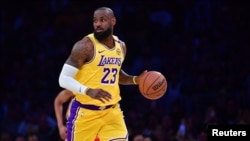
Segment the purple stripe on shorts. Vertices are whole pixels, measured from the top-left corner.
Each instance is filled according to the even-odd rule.
[[[73,100],[70,111],[70,113],[67,123],[67,141],[74,141],[74,127],[75,129],[74,124],[74,123],[77,117],[78,113],[78,112],[80,108],[78,104],[75,100]]]

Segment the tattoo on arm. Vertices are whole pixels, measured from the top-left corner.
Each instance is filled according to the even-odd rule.
[[[89,59],[90,61],[93,55],[93,45],[89,38],[83,38],[83,39],[75,43],[71,51],[71,53],[66,62],[68,64],[73,66],[77,68],[80,68],[84,63],[89,61]]]

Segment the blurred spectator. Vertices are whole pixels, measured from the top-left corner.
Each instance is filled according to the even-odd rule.
[[[12,141],[11,135],[7,132],[2,132],[0,135],[0,141]]]
[[[15,141],[26,141],[26,140],[25,136],[21,135],[19,135],[15,137]]]
[[[221,119],[218,119],[218,115],[216,110],[215,107],[211,106],[208,106],[205,112],[205,116],[204,119],[205,117],[204,125],[211,124],[218,124],[221,122],[219,120]]]
[[[37,134],[29,134],[27,137],[27,141],[40,141],[36,135]],[[45,141],[47,140],[42,140]]]
[[[198,137],[197,141],[208,141],[208,135],[207,131],[203,130],[202,130],[198,136]]]
[[[18,134],[25,136],[29,135],[30,134],[37,134],[39,130],[38,119],[37,119],[38,117],[33,114],[35,113],[27,113],[26,117],[19,123],[17,130],[18,130]]]

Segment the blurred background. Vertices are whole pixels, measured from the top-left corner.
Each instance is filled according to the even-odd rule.
[[[146,100],[139,92],[137,86],[121,86],[121,94],[123,99],[121,103],[130,135],[130,141],[136,141],[135,136],[140,135],[151,137],[151,141],[206,141],[206,125],[219,123],[230,124],[250,124],[250,63],[249,31],[250,19],[247,1],[225,0],[101,0],[45,0],[27,1],[1,0],[0,46],[1,87],[0,96],[0,141],[24,141],[20,138],[36,139],[40,141],[60,141],[53,105],[54,98],[63,89],[58,86],[58,77],[64,62],[68,56],[74,43],[92,31],[92,15],[94,10],[101,6],[107,6],[113,9],[118,22],[115,28],[115,34],[125,41],[128,49],[127,55],[123,68],[127,73],[136,75],[145,70],[156,70],[162,72],[168,80],[168,89],[166,93],[161,99],[154,101]]]

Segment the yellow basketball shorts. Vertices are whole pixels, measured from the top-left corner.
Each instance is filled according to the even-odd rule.
[[[103,108],[91,110],[92,107],[88,108],[83,108],[82,104],[75,100],[72,103],[70,111],[70,115],[67,122],[67,141],[94,141],[96,137],[98,137],[100,141],[127,141],[128,139],[128,132],[125,123],[123,113],[119,105],[120,104],[117,104],[107,109],[101,109]]]

